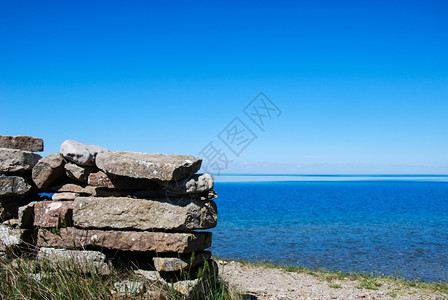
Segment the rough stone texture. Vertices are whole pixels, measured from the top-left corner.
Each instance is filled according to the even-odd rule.
[[[10,174],[25,173],[30,173],[33,168],[37,163],[41,157],[40,155],[27,151],[18,150],[14,149],[0,148],[0,173]]]
[[[202,159],[192,156],[174,155],[152,154],[129,152],[110,152],[106,153],[99,153],[96,158],[96,166],[108,174],[131,177],[132,178],[144,178],[152,180],[168,181],[175,180],[180,180],[188,177],[194,174],[201,168]]]
[[[112,189],[121,189],[150,190],[158,188],[159,186],[157,182],[146,179],[137,179],[126,177],[120,176],[108,175],[101,171],[95,173],[91,173],[88,177],[88,184],[92,186],[107,188]]]
[[[35,166],[32,171],[32,178],[37,187],[43,190],[45,190],[59,181],[64,179],[65,175],[64,164],[65,166],[65,161],[60,153],[54,153],[40,159],[38,163]]]
[[[145,289],[143,283],[133,280],[123,280],[125,281],[115,282],[114,285],[115,291],[121,294],[132,295],[138,295],[144,292]]]
[[[140,251],[138,252],[152,251],[160,253],[168,252],[189,253],[196,251],[205,249],[211,247],[212,234],[208,232],[184,233],[145,232],[123,231],[81,230],[72,227],[70,228],[61,228],[57,235],[45,229],[39,229],[37,237],[37,246],[42,247],[69,248],[77,248],[82,249],[89,246],[94,246],[101,247],[105,249],[112,249],[126,251]]]
[[[76,164],[84,166],[95,166],[95,158],[98,153],[104,152],[108,152],[109,150],[103,147],[98,146],[94,145],[86,145],[76,141],[72,140],[67,140],[62,143],[60,147],[60,151],[65,158],[70,161]]]
[[[17,176],[0,176],[0,198],[5,197],[23,196],[29,194],[34,190],[32,185],[27,182],[25,178]]]
[[[79,197],[79,193],[69,192],[60,192],[62,193],[57,193],[53,194],[52,199],[54,201],[73,201],[77,198],[75,197]]]
[[[34,206],[34,226],[46,228],[56,228],[70,226],[72,225],[73,202],[69,201],[62,201],[58,202],[54,201],[43,201],[37,202]]]
[[[15,149],[33,152],[40,152],[44,150],[44,146],[42,138],[38,138],[27,136],[6,136],[0,135],[0,148],[6,148]]]
[[[66,183],[68,184],[62,184],[50,187],[48,191],[60,193],[65,192],[70,192],[82,194],[96,195],[95,191],[97,188],[90,186],[78,184]]]
[[[189,296],[196,288],[200,281],[199,279],[196,279],[192,280],[188,280],[178,281],[171,284],[166,284],[175,290],[183,295]]]
[[[90,174],[98,171],[98,169],[94,167],[84,166],[80,166],[73,163],[68,163],[64,166],[66,173],[67,177],[82,182],[87,183],[88,179],[88,178]]]
[[[103,198],[91,197],[77,197],[74,202],[73,218],[75,226],[79,228],[118,229],[151,230],[190,231],[196,229],[207,229],[215,227],[217,223],[217,211],[216,204],[212,201],[203,201],[180,199],[168,199],[152,200],[121,197],[107,197]]]
[[[18,213],[19,207],[23,206],[27,204],[33,200],[26,198],[0,198],[0,220],[6,220],[14,218],[18,218]]]
[[[40,248],[37,256],[37,260],[41,261],[45,260],[55,265],[63,267],[67,266],[68,267],[73,268],[73,264],[76,264],[77,268],[84,272],[89,273],[98,273],[102,275],[109,275],[111,272],[109,265],[106,262],[106,255],[98,251],[76,250],[59,249],[42,247]]]
[[[34,218],[34,207],[37,202],[38,201],[34,201],[27,204],[28,205],[20,206],[18,209],[18,219],[19,221],[18,226],[21,228],[29,228],[33,226]]]
[[[188,178],[178,181],[161,182],[162,185],[171,191],[177,193],[186,194],[207,192],[213,189],[214,185],[214,181],[212,175],[208,174],[196,174]]]
[[[10,247],[12,247],[20,244],[21,236],[21,232],[13,229],[8,226],[2,225],[0,225],[0,251],[5,251]]]
[[[12,249],[20,246],[24,244],[25,243],[29,243],[30,241],[30,232],[26,230],[22,229],[12,228],[8,226],[2,225],[0,225],[0,251],[12,250]]]
[[[81,195],[88,195],[102,197],[108,197],[126,195],[129,193],[121,190],[112,190],[86,185],[68,184],[63,184],[54,186],[48,189],[49,191],[58,193],[67,192],[77,193]]]
[[[157,282],[166,283],[162,277],[161,277],[159,272],[157,271],[153,271],[141,269],[138,269],[133,272],[138,275],[150,281],[151,282]]]
[[[211,258],[211,252],[207,251],[202,252],[198,252],[193,255],[188,256],[184,257],[155,257],[153,258],[155,269],[160,272],[172,272],[179,271],[183,269],[191,268]]]

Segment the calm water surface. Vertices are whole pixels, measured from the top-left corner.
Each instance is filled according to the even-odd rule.
[[[214,236],[212,250],[214,254],[223,258],[238,259],[253,261],[268,261],[278,264],[317,267],[335,271],[356,272],[396,275],[410,279],[419,279],[427,281],[448,280],[448,181],[381,180],[367,181],[296,181],[252,182],[216,182],[215,188],[219,195],[217,202],[219,213],[219,225],[213,230]]]

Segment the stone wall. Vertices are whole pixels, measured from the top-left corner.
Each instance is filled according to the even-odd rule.
[[[215,227],[217,223],[217,209],[213,199],[217,197],[213,189],[213,177],[208,174],[196,174],[201,166],[201,159],[193,156],[154,154],[127,152],[113,152],[99,146],[87,145],[71,140],[63,141],[59,152],[43,157],[35,153],[43,151],[43,139],[23,136],[12,137],[0,135],[0,221],[0,253],[25,247],[36,250],[36,259],[43,259],[58,263],[74,259],[78,262],[90,261],[97,272],[107,275],[116,262],[127,262],[149,277],[162,282],[169,283],[179,291],[187,292],[200,280],[195,278],[183,282],[183,271],[193,272],[205,264],[215,266],[207,249],[211,246],[212,234],[203,230]]]

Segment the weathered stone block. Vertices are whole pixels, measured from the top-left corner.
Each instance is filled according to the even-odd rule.
[[[0,173],[10,174],[25,173],[30,173],[32,169],[37,163],[41,157],[40,155],[27,151],[18,150],[14,149],[0,148]]]
[[[40,152],[44,150],[44,146],[42,138],[38,138],[27,136],[6,136],[0,135],[0,148],[6,148],[15,149],[33,152]]]
[[[90,174],[98,171],[98,169],[94,167],[84,166],[80,166],[76,164],[72,163],[68,163],[64,166],[66,173],[67,177],[68,177],[75,180],[86,183],[88,182],[88,178]]]
[[[103,275],[109,275],[111,272],[110,266],[106,262],[106,255],[98,251],[79,250],[75,250],[59,249],[42,247],[40,248],[37,256],[37,260],[42,261],[46,260],[52,264],[61,267],[67,267],[73,270],[73,265],[76,264],[76,268],[86,273],[97,273]]]
[[[151,180],[158,180],[162,181],[179,180],[186,178],[194,174],[200,169],[202,161],[201,159],[193,156],[175,155],[153,154],[129,152],[108,152],[98,154],[95,161],[98,168],[109,174],[134,178],[143,178]]]
[[[52,200],[55,201],[74,201],[78,196],[79,198],[79,193],[69,192],[63,192],[59,193],[54,193],[52,197]]]
[[[216,204],[212,201],[204,201],[180,199],[164,199],[152,200],[121,197],[77,197],[74,202],[74,206],[73,217],[75,226],[79,228],[152,230],[189,231],[196,229],[207,229],[215,227],[217,223],[217,211]]]
[[[32,171],[32,178],[37,187],[44,190],[55,184],[59,181],[63,180],[65,176],[65,171],[64,169],[65,161],[60,153],[54,153],[40,159],[38,163],[35,166]]]
[[[60,151],[62,153],[63,157],[72,162],[79,165],[86,166],[95,166],[95,158],[98,153],[105,152],[109,152],[106,148],[94,145],[86,145],[76,141],[72,140],[66,140],[61,144]]]
[[[34,204],[34,220],[33,225],[38,227],[49,228],[55,228],[71,226],[73,224],[72,220],[73,208],[73,201],[62,201],[58,202],[54,201],[42,201]]]
[[[147,280],[153,283],[155,282],[166,283],[162,277],[161,277],[159,272],[157,271],[153,271],[141,269],[138,269],[134,271],[134,273]]]
[[[18,176],[4,176],[0,175],[0,198],[7,197],[23,196],[29,194],[35,190],[32,185],[28,183],[26,179],[22,177]]]
[[[159,186],[157,182],[146,179],[138,179],[120,176],[109,175],[101,171],[97,171],[99,172],[91,173],[88,177],[88,184],[92,186],[107,188],[112,189],[123,189],[146,190],[150,190],[158,188]]]
[[[199,252],[182,257],[154,257],[153,259],[156,270],[160,272],[172,272],[179,271],[183,269],[191,268],[211,258],[211,252],[207,251],[202,251],[204,252]]]
[[[69,183],[65,184],[61,184],[50,187],[49,190],[51,192],[61,193],[64,192],[71,192],[75,193],[84,194],[94,195],[95,193],[95,187],[84,185],[86,184],[78,184]]]
[[[192,253],[191,252],[205,249],[211,247],[212,234],[208,232],[182,233],[148,232],[120,231],[84,230],[72,228],[61,228],[58,233],[52,233],[50,230],[40,229],[38,233],[37,244],[40,247],[69,248],[76,248],[83,249],[87,247],[97,246],[106,249],[112,249],[124,251],[137,251],[142,252],[151,251],[160,253],[165,252]]]
[[[208,174],[196,174],[188,178],[178,181],[160,182],[163,186],[171,191],[176,193],[185,194],[200,193],[207,192],[213,189],[214,185],[214,181],[212,175]]]

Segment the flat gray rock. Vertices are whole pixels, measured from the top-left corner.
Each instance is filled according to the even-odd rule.
[[[207,192],[213,189],[214,185],[214,181],[212,175],[208,174],[196,174],[188,178],[179,181],[175,181],[161,182],[164,187],[175,193],[185,194],[200,193]]]
[[[87,229],[118,229],[122,230],[126,229],[139,230],[165,230],[185,232],[197,229],[209,229],[215,227],[217,223],[217,211],[216,204],[212,201],[204,201],[181,199],[159,199],[155,200],[139,199],[123,197],[77,197],[74,202],[73,213],[73,218],[75,227]]]
[[[10,174],[31,173],[32,168],[35,166],[41,157],[39,154],[32,153],[32,152],[14,149],[0,148],[0,173]]]
[[[125,190],[114,190],[82,184],[76,184],[69,183],[65,184],[61,184],[50,187],[48,191],[59,193],[65,192],[69,192],[78,193],[82,195],[88,195],[100,197],[105,197],[118,196],[127,195]]]
[[[0,176],[0,198],[4,197],[8,197],[23,196],[33,192],[34,189],[32,185],[27,182],[25,178],[18,176]]]
[[[37,259],[39,261],[47,261],[56,266],[73,268],[73,264],[77,264],[76,265],[78,269],[85,273],[97,273],[103,275],[109,275],[111,272],[109,265],[106,262],[106,255],[98,251],[80,250],[75,250],[59,249],[43,247],[38,250]]]
[[[104,152],[108,152],[109,150],[103,147],[98,146],[94,145],[86,145],[76,141],[72,140],[67,140],[62,143],[60,147],[60,151],[65,159],[79,165],[86,166],[95,166],[95,158],[98,153]]]
[[[56,233],[43,229],[39,229],[37,236],[37,246],[42,247],[65,248],[83,248],[93,246],[108,249],[126,251],[135,251],[144,252],[149,251],[163,253],[169,252],[188,253],[209,248],[212,241],[212,234],[208,232],[177,233],[155,232],[143,231],[145,232],[125,231],[82,230],[70,227],[68,228],[62,228]]]
[[[193,267],[211,258],[211,252],[207,251],[197,252],[189,256],[183,257],[153,257],[154,265],[155,269],[160,272],[174,272]]]
[[[88,182],[88,178],[90,174],[98,171],[98,169],[94,167],[88,166],[82,166],[72,163],[66,163],[64,167],[66,172],[67,177],[81,182],[86,183]]]
[[[122,189],[145,190],[152,190],[156,189],[160,187],[157,182],[146,179],[138,179],[121,176],[109,175],[101,171],[97,171],[99,172],[91,173],[88,177],[88,184],[92,186],[101,187],[111,189]]]
[[[134,271],[134,273],[144,278],[153,283],[155,282],[159,282],[165,284],[166,284],[166,281],[161,277],[159,272],[157,271],[153,271],[141,269],[138,269]]]
[[[151,180],[167,181],[184,179],[196,173],[201,167],[202,160],[196,157],[187,155],[175,155],[153,154],[130,152],[109,152],[105,153],[99,153],[96,158],[96,163],[97,167],[106,173],[109,174],[134,178],[143,178]]]
[[[32,178],[37,187],[42,190],[46,190],[51,186],[64,179],[65,177],[65,168],[64,170],[65,161],[60,153],[54,153],[40,159],[38,163],[34,167],[32,171]]]
[[[48,190],[51,192],[61,193],[64,192],[70,192],[82,194],[96,195],[95,192],[96,187],[85,185],[87,184],[79,184],[67,183],[65,184],[61,184],[53,186]]]
[[[6,148],[15,149],[33,152],[40,152],[44,150],[44,144],[42,139],[28,136],[8,136],[0,135],[0,148]]]
[[[55,201],[74,201],[76,197],[79,197],[79,193],[67,192],[63,192],[59,193],[54,193],[52,197],[52,200]]]

